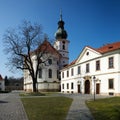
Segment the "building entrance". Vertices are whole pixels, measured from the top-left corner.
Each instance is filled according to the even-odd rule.
[[[91,81],[87,80],[85,82],[85,94],[90,94],[90,82]]]
[[[81,93],[80,89],[80,85],[78,85],[78,93]]]
[[[96,85],[96,94],[100,94],[100,84],[98,82]]]

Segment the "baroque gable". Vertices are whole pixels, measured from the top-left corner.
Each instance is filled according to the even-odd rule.
[[[88,61],[101,56],[101,53],[100,53],[94,49],[88,46],[86,46],[82,51],[78,57],[76,63],[80,63]]]

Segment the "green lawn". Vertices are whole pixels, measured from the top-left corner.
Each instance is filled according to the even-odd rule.
[[[87,101],[86,103],[90,109],[95,119],[96,120],[120,120],[120,97],[115,97],[111,98],[101,99],[94,101]]]
[[[72,102],[72,99],[63,97],[38,97],[36,98],[21,98],[22,101],[24,106],[29,119],[30,120],[65,120],[67,113]]]

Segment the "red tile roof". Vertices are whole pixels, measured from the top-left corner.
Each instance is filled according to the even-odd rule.
[[[65,68],[66,68],[70,66],[75,64],[77,60],[77,59],[73,61],[69,64],[64,67]]]
[[[58,55],[60,58],[61,56],[61,55],[50,43],[46,40],[44,40],[42,44],[33,52],[31,53],[38,52],[45,52]]]
[[[0,76],[0,81],[4,80],[3,79],[1,75]]]
[[[104,53],[109,52],[115,50],[120,49],[120,42],[114,42],[116,43],[108,44],[97,49],[96,50],[101,53]]]
[[[89,46],[86,46],[92,49],[97,51],[98,52],[103,53],[101,54],[105,53],[119,49],[120,49],[120,42],[116,42],[114,43],[105,45],[97,49],[95,49]],[[68,66],[74,65],[77,60],[77,59],[71,62],[71,63],[64,67],[65,68],[70,67]]]

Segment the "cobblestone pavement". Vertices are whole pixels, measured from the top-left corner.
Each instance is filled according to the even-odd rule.
[[[1,94],[0,95],[0,120],[28,120],[27,116],[24,110],[23,104],[22,103],[17,92],[11,92],[13,93]]]
[[[85,103],[86,100],[91,100],[92,99],[93,101],[93,95],[86,95],[76,94],[73,94],[69,95],[64,95],[67,97],[73,98],[73,101],[68,113],[66,120],[94,120],[94,119],[91,113]],[[104,98],[109,97],[111,96],[104,96],[96,95],[96,99],[100,98]]]

